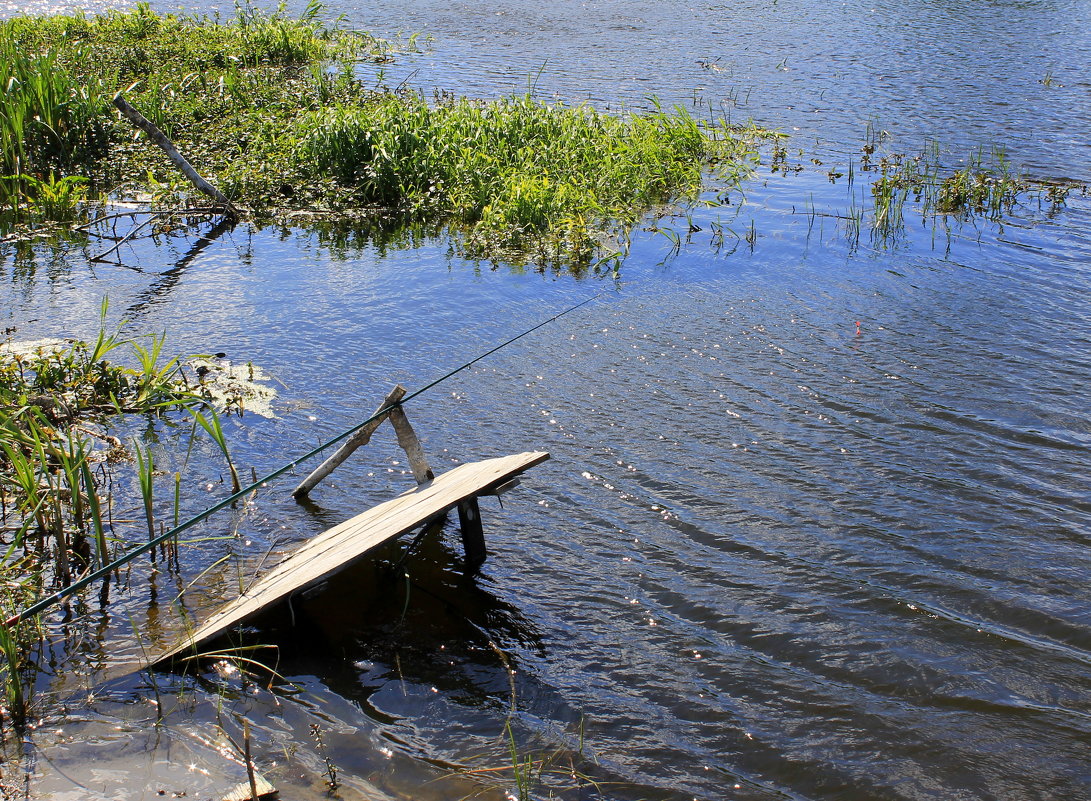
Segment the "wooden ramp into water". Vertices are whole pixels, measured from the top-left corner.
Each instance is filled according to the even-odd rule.
[[[474,571],[486,557],[477,499],[481,495],[498,494],[521,473],[549,458],[547,452],[527,452],[519,454],[463,464],[392,499],[368,510],[306,542],[236,600],[229,603],[175,646],[152,660],[151,665],[166,665],[176,658],[196,652],[201,646],[276,604],[295,592],[312,587],[382,545],[458,508],[468,567]]]

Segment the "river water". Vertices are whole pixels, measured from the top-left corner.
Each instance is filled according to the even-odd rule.
[[[24,258],[0,250],[4,321],[27,336],[89,333],[103,294],[133,332],[166,332],[172,347],[254,362],[277,379],[277,417],[230,419],[236,462],[264,473],[361,418],[397,380],[413,389],[576,302],[599,298],[417,398],[408,408],[434,467],[540,447],[553,455],[500,504],[482,502],[490,557],[476,583],[461,579],[456,525],[404,564],[409,578],[379,579],[367,565],[310,605],[294,635],[281,635],[280,679],[252,685],[227,668],[193,679],[132,671],[144,649],[168,642],[184,628],[170,601],[191,581],[184,604],[201,619],[279,552],[409,485],[403,455],[382,435],[298,506],[286,480],[259,493],[247,508],[204,524],[179,576],[136,566],[104,609],[90,595],[71,621],[54,617],[38,690],[42,723],[22,743],[32,795],[55,798],[217,797],[244,776],[235,747],[247,718],[255,761],[287,798],[320,798],[332,763],[344,798],[519,798],[508,743],[534,762],[530,798],[703,799],[1083,799],[1091,796],[1091,556],[1091,402],[1091,201],[1077,190],[1060,209],[1029,199],[1001,222],[924,219],[907,211],[905,229],[892,239],[854,233],[847,209],[867,205],[861,146],[913,153],[935,139],[946,163],[997,147],[1036,179],[1091,181],[1091,8],[1084,2],[638,2],[379,2],[330,10],[382,36],[424,31],[432,40],[367,78],[492,98],[514,90],[617,109],[661,101],[716,109],[790,132],[788,174],[762,168],[727,207],[694,210],[678,250],[665,235],[638,230],[618,281],[468,264],[441,238],[388,243],[329,231],[240,228],[207,244],[183,237],[133,246],[122,268],[87,264],[95,244]],[[208,495],[191,499],[195,510],[226,493],[211,445],[194,461]],[[181,433],[157,430],[165,461]],[[855,163],[856,185],[826,177]]]

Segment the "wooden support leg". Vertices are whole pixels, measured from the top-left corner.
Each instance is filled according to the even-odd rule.
[[[400,405],[390,411],[389,418],[396,432],[398,442],[407,456],[415,479],[419,485],[434,479],[434,474],[429,466],[418,438]]]
[[[357,431],[347,440],[343,443],[339,449],[308,476],[292,493],[297,500],[307,496],[314,487],[344,461],[358,448],[368,443],[373,433],[389,415],[388,413],[375,419]],[[400,385],[396,385],[376,411],[376,415],[388,408],[397,409],[395,405],[408,391]]]
[[[487,557],[487,553],[485,544],[478,503],[476,497],[471,497],[461,501],[458,505],[459,518],[466,563],[466,574],[476,573]]]

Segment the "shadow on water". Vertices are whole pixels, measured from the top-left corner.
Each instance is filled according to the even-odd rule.
[[[27,754],[7,754],[12,764],[46,762],[50,771],[37,790],[56,799],[86,797],[97,786],[144,786],[126,797],[221,797],[229,786],[246,782],[243,720],[247,723],[255,767],[288,798],[329,798],[331,776],[339,782],[337,798],[505,798],[512,781],[508,736],[518,737],[521,749],[540,749],[533,725],[521,724],[514,709],[533,703],[553,711],[566,705],[561,693],[525,670],[517,653],[544,659],[547,644],[535,623],[488,588],[488,579],[464,575],[461,553],[432,532],[407,558],[407,543],[395,544],[335,575],[314,593],[302,593],[256,620],[238,636],[212,645],[239,648],[269,644],[236,661],[218,654],[186,672],[140,671],[93,683],[49,704],[59,715],[45,745],[29,739]],[[43,645],[36,657],[44,676],[75,657],[93,672],[110,662],[99,637],[90,642],[73,629],[70,636]],[[551,770],[563,755],[567,769],[620,784],[625,774],[592,763],[579,745],[561,739],[533,758]],[[445,730],[461,740],[457,746],[436,735]],[[110,756],[100,759],[92,755],[105,747]],[[473,743],[475,756],[466,756],[466,742]],[[81,608],[84,623],[96,614]],[[260,655],[269,670],[251,660]]]
[[[428,529],[420,539],[392,543],[356,562],[316,586],[299,591],[252,620],[237,637],[234,633],[203,649],[217,654],[267,645],[254,652],[277,673],[325,675],[337,664],[350,665],[361,660],[390,664],[401,662],[404,677],[442,687],[475,706],[511,694],[503,663],[514,658],[501,655],[500,648],[514,646],[544,657],[545,651],[541,632],[516,606],[495,596],[475,576],[464,573],[462,555],[438,536],[449,522]],[[450,670],[456,662],[461,670]]]
[[[234,229],[234,222],[224,215],[204,234],[197,238],[181,258],[170,268],[158,274],[156,280],[129,305],[124,314],[125,319],[135,320],[144,314],[151,305],[164,302],[170,294],[178,285],[187,269],[199,255],[226,233]]]
[[[301,592],[252,621],[246,628],[207,646],[210,656],[187,674],[147,673],[148,686],[168,685],[173,698],[185,698],[186,684],[200,691],[188,708],[169,699],[162,715],[205,721],[210,728],[237,729],[241,714],[250,719],[256,742],[268,753],[287,729],[298,748],[291,756],[324,762],[309,766],[314,776],[347,776],[351,784],[367,783],[367,798],[403,797],[426,798],[510,798],[512,738],[541,771],[543,784],[563,780],[575,797],[586,797],[577,787],[608,783],[621,788],[626,775],[586,753],[579,734],[547,743],[520,716],[547,712],[577,732],[582,728],[580,713],[568,708],[562,693],[523,667],[520,656],[547,657],[543,632],[516,606],[495,595],[482,579],[464,573],[462,554],[440,536],[449,523],[434,526],[414,549],[411,542],[395,543],[345,569],[310,592]],[[283,792],[308,794],[297,777],[273,771]],[[405,762],[375,786],[375,760]],[[457,748],[448,747],[436,733],[445,731],[463,739]],[[210,714],[207,702],[196,702],[200,695],[229,712]],[[477,756],[467,757],[466,742],[477,742]],[[398,784],[407,780],[416,786],[407,791]],[[280,723],[267,727],[265,717],[276,718]],[[361,735],[373,742],[361,748]],[[643,787],[633,797],[648,797]],[[243,658],[233,662],[232,650]]]

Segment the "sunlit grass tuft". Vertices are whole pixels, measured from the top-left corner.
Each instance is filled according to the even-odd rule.
[[[443,219],[460,235],[465,254],[474,257],[529,253],[538,258],[588,259],[595,246],[594,232],[633,225],[639,217],[667,203],[691,201],[698,195],[705,171],[727,163],[738,175],[745,174],[761,131],[701,124],[683,109],[617,117],[588,108],[542,103],[528,96],[483,103],[462,99],[431,104],[417,94],[380,97],[362,105],[340,105],[306,114],[295,125],[294,171],[315,184],[332,178],[343,191],[341,203],[392,210],[403,217]]]

